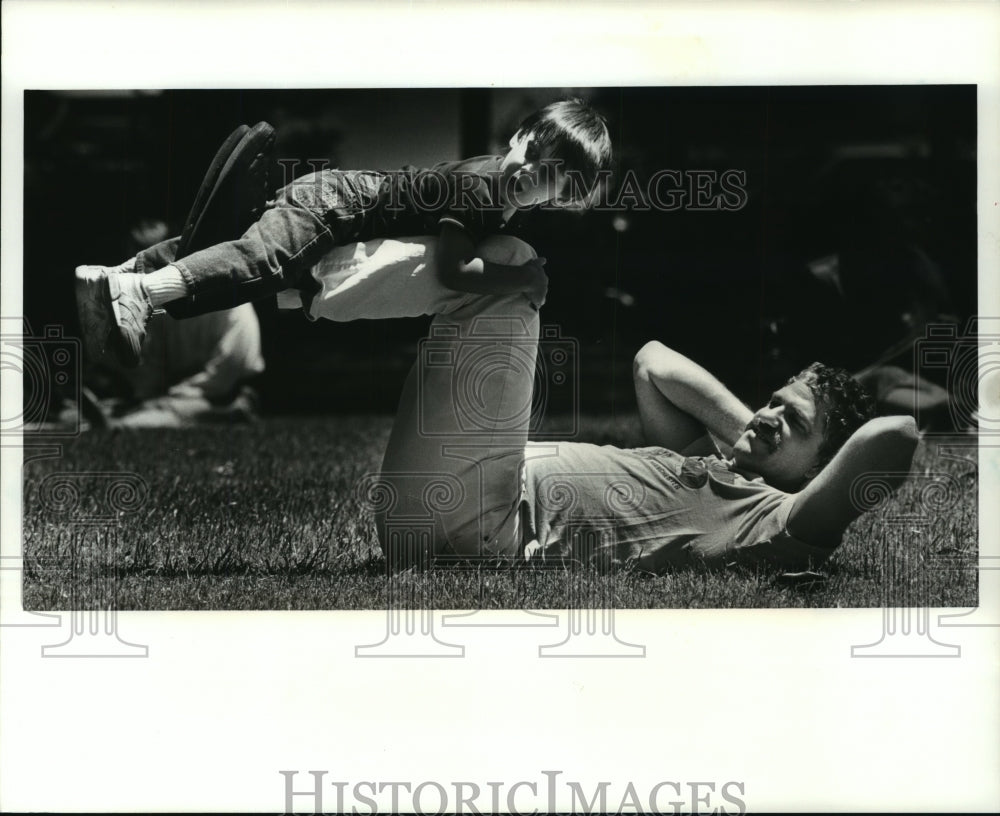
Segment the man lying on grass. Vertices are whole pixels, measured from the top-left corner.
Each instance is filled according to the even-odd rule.
[[[870,471],[890,474],[880,479],[896,486],[905,478],[918,439],[912,419],[898,417],[875,419],[865,391],[845,374],[816,364],[778,389],[767,406],[753,413],[701,367],[656,343],[646,345],[636,360],[636,392],[649,447],[629,450],[581,443],[527,443],[541,307],[549,281],[533,249],[498,229],[472,231],[462,238],[464,253],[483,260],[466,268],[462,292],[444,268],[454,261],[444,238],[376,238],[431,223],[425,218],[404,219],[391,230],[346,231],[338,240],[293,196],[278,208],[266,206],[267,164],[274,131],[263,123],[233,133],[214,158],[181,237],[162,245],[165,267],[137,262],[134,270],[79,267],[76,278],[82,329],[92,350],[112,345],[134,365],[153,303],[126,293],[164,286],[155,302],[172,305],[179,315],[217,308],[236,297],[294,287],[281,293],[284,306],[307,305],[309,317],[341,320],[434,314],[431,334],[407,380],[378,479],[366,481],[382,546],[391,567],[448,559],[613,561],[652,571],[692,564],[720,566],[743,560],[768,560],[786,567],[806,567],[826,558],[860,510],[850,492],[857,478]],[[552,105],[517,131],[504,167],[534,190],[533,204],[554,198],[559,185],[539,184],[537,147],[550,136],[561,149],[607,163],[611,153],[603,120],[579,102]],[[287,238],[279,221],[293,217],[312,236],[288,258],[295,275],[265,275],[274,260],[259,239],[259,223],[268,222],[267,246]],[[254,257],[247,292],[236,293],[246,258],[234,266],[239,234],[246,226]],[[183,255],[189,268],[196,257],[209,290],[189,291],[172,264]],[[530,270],[530,285],[487,285],[485,269]],[[341,212],[315,185],[306,185],[307,199],[326,217]]]
[[[768,403],[754,413],[708,372],[686,357],[653,340],[642,348],[634,360],[634,383],[644,438],[651,447],[623,450],[611,446],[561,445],[557,460],[527,460],[529,496],[534,495],[534,541],[528,546],[543,554],[573,552],[576,536],[597,540],[596,529],[613,531],[596,549],[614,549],[606,554],[650,571],[698,564],[716,568],[742,562],[767,562],[784,568],[805,569],[823,562],[839,543],[846,528],[861,512],[851,486],[865,473],[878,472],[880,481],[899,486],[909,470],[918,439],[912,417],[873,418],[873,401],[848,372],[815,362],[774,391]],[[570,511],[546,498],[559,491],[560,481],[577,488],[577,504]]]
[[[905,480],[919,438],[912,417],[874,418],[871,397],[845,372],[815,363],[776,390],[767,405],[753,412],[701,366],[656,342],[648,343],[635,358],[635,388],[647,447],[632,449],[567,442],[527,442],[540,315],[523,295],[450,295],[441,293],[448,306],[434,317],[431,332],[406,382],[378,481],[368,483],[382,547],[392,567],[447,560],[612,562],[654,572],[692,565],[722,567],[739,562],[766,561],[785,568],[802,569],[819,564],[835,549],[848,525],[863,511],[851,495],[855,481],[869,472],[879,472],[879,481],[896,487]],[[535,253],[516,238],[501,237],[480,246],[481,255],[496,263],[522,263]],[[426,239],[414,239],[424,250],[407,263],[423,268],[433,256]],[[370,247],[354,256],[362,266],[379,254]]]

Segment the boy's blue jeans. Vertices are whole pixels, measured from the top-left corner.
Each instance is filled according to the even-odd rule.
[[[336,245],[355,241],[361,230],[367,206],[375,200],[379,182],[378,174],[326,170],[303,176],[280,190],[259,219],[241,237],[177,258],[178,238],[169,239],[137,254],[135,272],[144,274],[172,265],[179,270],[189,290],[188,296],[164,307],[174,317],[186,317],[229,308],[273,295],[285,289],[302,286],[309,292],[316,284],[306,272],[326,253]]]

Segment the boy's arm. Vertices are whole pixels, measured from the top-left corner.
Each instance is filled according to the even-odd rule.
[[[852,494],[852,486],[857,479],[867,473],[879,473],[879,479],[894,490],[904,482],[910,469],[919,436],[914,419],[908,416],[891,416],[872,419],[856,431],[827,465],[796,497],[788,521],[788,532],[805,543],[832,546],[837,544],[848,525],[865,510]]]
[[[525,293],[537,309],[543,305],[547,289],[547,277],[544,271],[545,258],[534,258],[519,266],[492,263],[477,257],[473,240],[461,227],[444,222],[436,250],[435,259],[441,283],[448,288],[458,291],[482,294],[504,294]]]
[[[644,436],[647,444],[663,446],[682,454],[694,443],[704,439],[706,430],[722,443],[731,447],[743,432],[754,413],[712,375],[690,359],[656,341],[651,341],[640,350],[634,361],[633,374],[636,394]]]

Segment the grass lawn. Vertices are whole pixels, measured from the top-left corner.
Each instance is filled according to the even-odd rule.
[[[24,466],[24,606],[32,610],[115,607],[128,610],[207,609],[385,609],[388,583],[373,524],[354,495],[354,486],[365,473],[377,472],[392,420],[386,416],[273,417],[253,426],[204,428],[186,431],[90,432],[66,444],[61,457],[31,461]],[[977,605],[978,470],[974,437],[922,441],[916,458],[915,477],[889,502],[855,522],[819,576],[789,577],[776,571],[678,572],[661,576],[580,574],[563,569],[443,570],[401,578],[437,608],[555,608],[614,605],[618,608],[968,606]],[[101,507],[107,483],[87,473],[137,473],[149,488],[142,506],[98,527],[79,525],[67,513],[43,508],[40,492],[47,475],[73,470],[81,487],[78,508]],[[639,445],[637,416],[583,420],[579,440],[626,445]],[[102,552],[103,564],[74,567],[74,554]],[[104,547],[87,547],[104,534]]]

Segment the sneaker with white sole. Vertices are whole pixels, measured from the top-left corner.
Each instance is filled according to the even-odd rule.
[[[130,272],[128,263],[117,267],[85,265],[76,268],[76,288],[77,306],[85,348],[92,358],[98,359],[109,351],[127,368],[134,368],[140,364],[142,343],[145,337],[148,320],[155,310],[144,290],[141,276]]]

